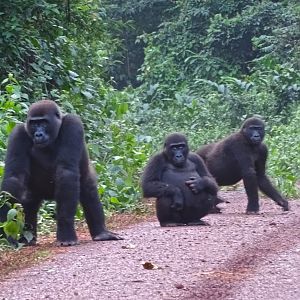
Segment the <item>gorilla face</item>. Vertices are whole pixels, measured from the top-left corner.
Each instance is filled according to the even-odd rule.
[[[257,118],[249,118],[244,124],[242,128],[242,132],[246,139],[253,145],[258,145],[263,141],[265,133],[264,130],[264,125],[263,121]]]
[[[168,151],[169,151],[169,155],[171,159],[172,164],[177,167],[179,167],[183,166],[186,160],[187,156],[187,146],[186,144],[182,142],[183,143],[178,143],[170,144]]]
[[[257,145],[261,143],[263,141],[264,135],[264,129],[262,126],[256,125],[250,125],[246,130],[246,135],[253,145]]]
[[[166,137],[166,139],[164,145],[164,153],[166,156],[168,161],[176,167],[183,167],[186,161],[189,151],[189,149],[186,137],[183,134],[179,133],[173,133]]]
[[[32,105],[28,113],[26,124],[26,130],[28,134],[31,138],[33,142],[35,147],[44,148],[52,144],[56,139],[58,135],[61,125],[62,121],[62,117],[59,108],[53,101],[45,100],[41,102],[45,104],[42,106],[35,106],[35,104]]]
[[[42,147],[44,147],[48,145],[50,140],[49,127],[48,121],[44,118],[31,118],[33,119],[29,120],[29,124],[28,129],[33,142],[35,146]]]

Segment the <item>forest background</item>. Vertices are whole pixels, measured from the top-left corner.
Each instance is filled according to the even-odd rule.
[[[261,115],[267,123],[266,142],[269,148],[268,173],[281,192],[290,198],[298,196],[297,181],[300,177],[300,6],[297,0],[139,0],[12,0],[0,2],[0,174],[2,177],[8,135],[16,124],[24,121],[30,104],[43,98],[56,100],[64,111],[79,114],[84,123],[90,156],[99,176],[99,192],[107,214],[114,212],[135,211],[141,209],[139,179],[143,168],[150,156],[161,148],[164,136],[174,131],[180,131],[187,135],[192,151],[201,145],[221,138],[238,129],[245,118],[254,115]],[[54,203],[47,201],[41,210],[39,219],[40,229],[44,232],[51,230],[55,208]],[[22,229],[21,210],[13,206],[7,222],[1,224],[13,235],[19,234]],[[80,207],[77,213],[77,219],[84,219]]]

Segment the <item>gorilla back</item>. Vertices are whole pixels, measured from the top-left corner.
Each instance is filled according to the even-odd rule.
[[[74,227],[74,218],[78,202],[80,200],[93,240],[102,240],[119,239],[119,237],[106,230],[102,205],[98,198],[96,176],[90,165],[88,154],[85,143],[83,126],[79,117],[69,114],[63,116],[58,106],[51,100],[42,100],[31,105],[27,117],[26,123],[17,125],[10,136],[5,161],[5,170],[1,190],[10,193],[16,201],[23,204],[25,215],[25,222],[28,229],[32,231],[34,238],[29,244],[35,244],[37,227],[37,214],[41,203],[43,199],[56,200],[57,220],[57,240],[59,244],[65,246],[77,244],[77,239]],[[6,218],[7,208],[3,207],[0,212],[1,221]],[[21,242],[26,242],[25,238],[21,238]]]

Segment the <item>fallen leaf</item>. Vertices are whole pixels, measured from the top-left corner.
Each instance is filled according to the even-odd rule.
[[[151,270],[157,269],[160,268],[156,265],[150,262],[145,262],[141,265],[143,265],[144,269]]]

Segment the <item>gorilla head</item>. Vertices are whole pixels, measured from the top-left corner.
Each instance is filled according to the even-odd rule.
[[[55,102],[50,100],[43,100],[36,103],[32,104],[29,110],[26,122],[26,132],[31,138],[35,146],[39,148],[44,148],[52,144],[56,139],[59,133],[60,128],[62,123],[62,114],[59,108]]]
[[[248,118],[243,124],[241,130],[241,131],[243,135],[250,144],[254,145],[258,145],[263,141],[265,133],[265,129],[264,131],[265,126],[264,121],[256,117],[251,117],[253,118]]]
[[[164,147],[164,153],[167,158],[167,160],[175,166],[178,167],[183,167],[186,161],[189,150],[188,143],[186,137],[182,134],[178,133],[175,133],[168,135],[165,140]]]

